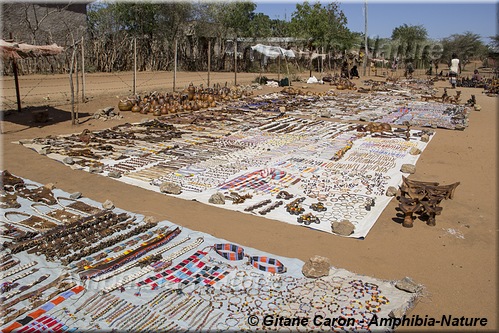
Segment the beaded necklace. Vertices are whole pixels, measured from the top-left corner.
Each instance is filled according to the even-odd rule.
[[[153,266],[149,266],[142,269],[138,272],[130,275],[114,284],[103,289],[103,293],[108,293],[119,288],[132,281],[154,270]],[[204,241],[203,237],[199,237],[198,239],[191,244],[176,252],[161,260],[159,262],[167,263],[180,256],[197,247]]]

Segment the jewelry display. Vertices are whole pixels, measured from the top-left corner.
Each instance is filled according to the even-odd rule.
[[[1,256],[6,264],[19,261],[17,266],[4,271],[2,288],[3,306],[3,332],[33,330],[67,330],[84,328],[101,330],[122,329],[149,331],[169,329],[180,330],[247,330],[251,328],[244,318],[245,314],[284,316],[309,316],[317,313],[326,318],[343,316],[354,320],[336,329],[364,329],[373,314],[386,316],[390,310],[400,306],[398,299],[405,294],[390,297],[395,289],[388,283],[347,272],[336,273],[317,279],[309,279],[295,273],[299,268],[294,259],[269,256],[262,252],[208,236],[212,245],[201,248],[205,237],[198,237],[193,241],[188,237],[172,242],[181,231],[177,226],[164,222],[147,224],[129,214],[104,211],[93,215],[82,215],[78,220],[67,223],[64,228],[59,225],[36,237],[12,243],[10,249],[17,247],[19,255],[8,253]],[[319,195],[326,195],[326,201],[310,201],[308,197],[298,195],[292,203],[317,214],[364,212],[378,207],[378,196],[330,190]],[[315,181],[321,183],[321,174],[334,172],[324,168],[327,163],[303,157],[310,167],[300,169],[307,174],[299,186]],[[52,258],[50,248],[62,239],[78,249],[60,257],[69,263],[46,260]],[[281,200],[269,199],[257,209],[285,213],[284,200],[292,199],[283,192]],[[266,175],[276,181],[284,179],[288,175],[269,168]],[[75,282],[82,281],[78,273],[86,273],[89,292]],[[288,118],[285,129],[291,131],[299,130],[302,123],[296,126]],[[61,308],[56,306],[76,294],[81,294],[66,303],[67,307]],[[312,324],[300,330],[326,329]],[[116,284],[104,281],[113,276],[118,276]],[[167,252],[184,243],[189,244],[172,253]],[[286,163],[298,166],[301,161],[297,158]],[[78,237],[88,245],[78,248]],[[110,268],[114,268],[94,277],[95,272]],[[41,213],[47,206],[37,205]],[[249,199],[253,202],[250,206],[263,201]],[[48,257],[37,257],[43,253],[49,253]],[[190,172],[203,172],[201,167]],[[65,252],[66,246],[61,244],[60,249]],[[278,191],[268,196],[278,196]],[[136,286],[126,286],[134,281]],[[374,179],[383,179],[374,174]],[[245,192],[236,192],[242,197]],[[88,230],[86,236],[80,232]],[[69,260],[80,257],[80,261]]]

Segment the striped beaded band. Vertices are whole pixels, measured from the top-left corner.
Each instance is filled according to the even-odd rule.
[[[286,272],[286,268],[281,262],[276,259],[263,256],[251,256],[253,257],[249,257],[249,262],[256,268],[263,271],[273,273],[282,273]],[[267,265],[263,265],[260,263],[269,264]]]
[[[232,244],[227,243],[225,244],[215,244],[214,246],[214,250],[220,255],[229,260],[233,261],[242,260],[244,257],[244,250],[242,247]]]

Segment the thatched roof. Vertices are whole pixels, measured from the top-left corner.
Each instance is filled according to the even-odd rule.
[[[10,59],[14,58],[17,59],[33,57],[42,56],[56,55],[62,53],[64,49],[55,44],[49,45],[33,45],[22,43],[7,42],[1,39],[0,40],[0,54],[3,59]]]

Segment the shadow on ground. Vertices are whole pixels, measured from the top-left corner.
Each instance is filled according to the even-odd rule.
[[[3,121],[25,126],[25,129],[17,130],[15,131],[20,131],[34,127],[43,127],[71,120],[71,112],[49,106],[32,106],[23,108],[21,112],[14,110],[6,110],[1,112],[1,117]],[[78,117],[80,124],[86,122],[91,114],[79,112]]]

